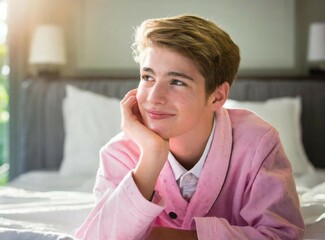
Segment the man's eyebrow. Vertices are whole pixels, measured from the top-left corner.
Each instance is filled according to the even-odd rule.
[[[176,72],[172,71],[173,72],[169,72],[168,71],[167,76],[175,77],[179,77],[193,81],[195,80],[191,77],[185,74],[180,72]],[[148,67],[144,67],[143,66],[142,71],[149,72],[153,74],[155,74],[154,70]]]
[[[143,71],[149,72],[154,74],[154,73],[153,69],[147,67],[143,67],[142,70]]]
[[[177,72],[170,72],[169,71],[168,76],[172,76],[184,78],[189,80],[193,81],[195,80],[191,77],[183,73]]]

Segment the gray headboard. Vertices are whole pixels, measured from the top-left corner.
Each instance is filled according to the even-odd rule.
[[[111,97],[122,98],[129,89],[137,87],[138,79],[100,79],[96,78],[82,79],[69,79],[61,78],[59,79],[29,79],[24,82],[21,88],[21,99],[19,123],[20,141],[18,144],[19,158],[11,161],[10,170],[10,176],[13,178],[24,172],[37,169],[58,169],[63,158],[64,129],[61,105],[65,94],[65,85],[70,84]],[[238,79],[232,87],[230,94],[231,98],[239,100],[264,100],[270,98],[285,96],[294,96],[301,95],[303,104],[302,120],[303,134],[303,142],[308,156],[315,167],[325,168],[325,80],[299,79],[257,79],[253,80],[245,79]]]

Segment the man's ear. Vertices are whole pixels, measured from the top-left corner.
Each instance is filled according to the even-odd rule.
[[[210,97],[210,101],[212,102],[214,110],[218,110],[219,109],[223,106],[226,101],[227,100],[230,88],[230,86],[228,82],[224,82],[218,87],[216,89],[211,95]]]

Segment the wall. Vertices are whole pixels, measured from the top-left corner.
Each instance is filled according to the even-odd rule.
[[[306,52],[308,28],[311,21],[325,21],[324,17],[325,1],[321,0],[248,0],[244,1],[228,0],[212,0],[198,1],[194,0],[182,1],[158,1],[138,0],[135,5],[131,5],[132,1],[128,0],[115,1],[111,0],[59,0],[55,1],[35,0],[29,0],[29,36],[37,24],[51,22],[64,26],[66,32],[68,55],[68,63],[62,74],[70,76],[79,75],[137,75],[137,66],[132,60],[130,47],[132,40],[133,28],[146,18],[169,16],[184,13],[195,14],[209,18],[222,26],[240,46],[242,55],[242,61],[240,71],[241,75],[299,75],[307,73]]]
[[[138,0],[136,7],[131,5],[129,1],[122,0],[118,1],[86,0],[82,2],[81,16],[82,25],[78,25],[80,35],[76,53],[78,54],[76,65],[78,69],[91,70],[106,70],[112,72],[122,72],[136,70],[137,66],[132,59],[130,46],[132,41],[133,28],[148,18],[171,16],[187,13],[202,16],[216,22],[229,32],[235,42],[240,45],[242,58],[241,70],[252,71],[259,69],[271,70],[278,69],[290,69],[294,67],[294,0],[280,0],[248,0],[244,1],[226,0],[196,1],[198,0],[179,1],[169,0],[161,1],[159,5],[154,1]]]

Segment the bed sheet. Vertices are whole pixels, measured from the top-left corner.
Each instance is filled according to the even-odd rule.
[[[61,176],[58,172],[52,172],[36,171],[22,175],[9,184],[9,186],[0,188],[0,239],[48,239],[52,240],[73,239],[73,233],[91,211],[95,200],[92,193],[92,189],[95,181],[95,177],[85,177],[73,178]],[[297,177],[295,178],[301,206],[301,209],[306,226],[306,232],[303,239],[325,239],[325,170],[317,170],[315,173]]]
[[[324,182],[304,192],[299,194],[301,209],[305,224],[306,228],[306,232],[304,238],[305,239],[325,239],[325,182]]]
[[[82,175],[72,177],[63,175],[58,171],[32,171],[21,175],[8,184],[10,186],[29,190],[40,191],[68,191],[83,192],[87,192],[91,193],[93,189],[95,182],[95,176],[80,176]]]
[[[9,187],[0,187],[0,239],[73,239],[72,236],[77,227],[81,225],[84,220],[94,206],[94,198],[91,193],[67,191],[50,191],[46,192],[25,190],[25,189]]]

